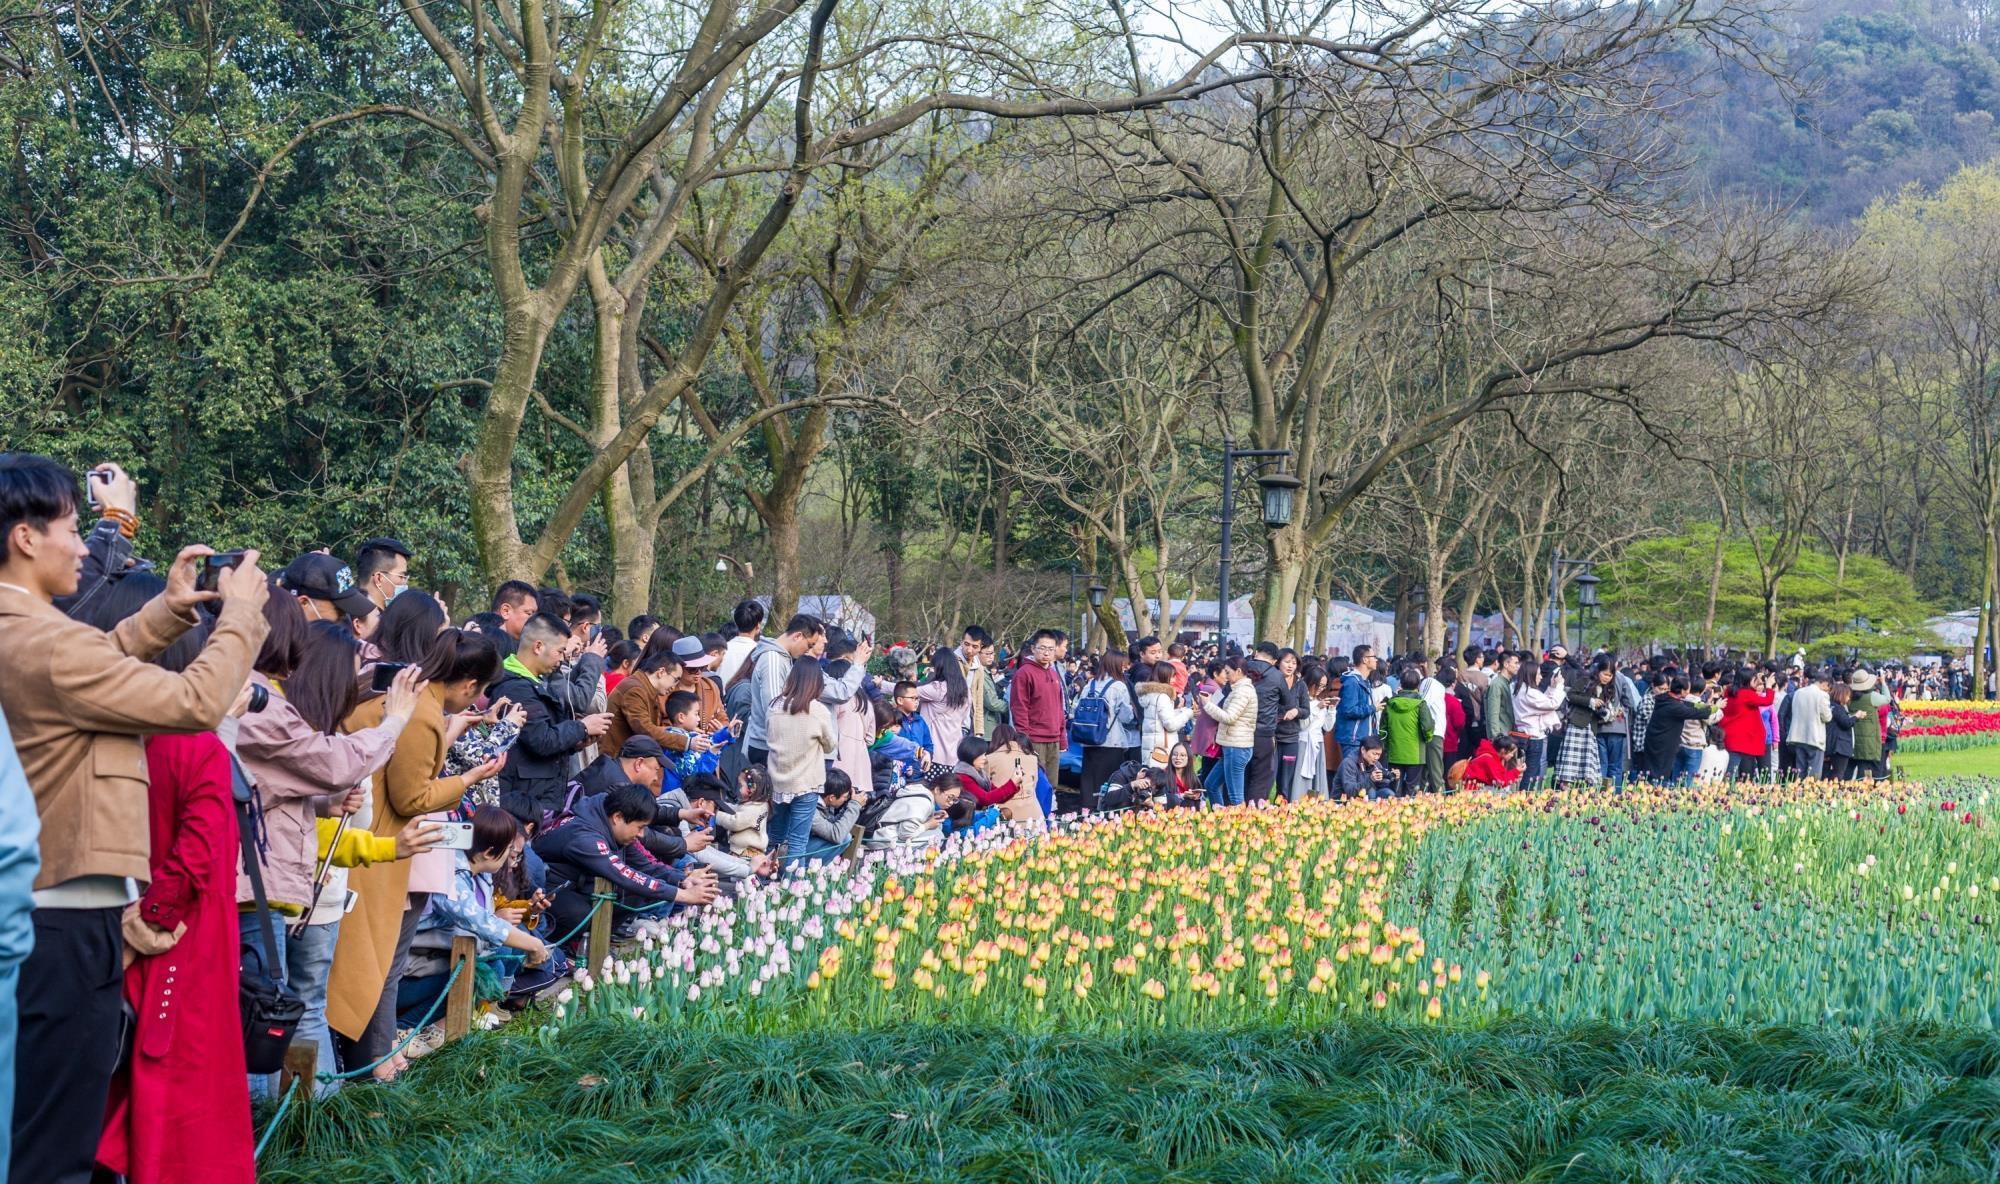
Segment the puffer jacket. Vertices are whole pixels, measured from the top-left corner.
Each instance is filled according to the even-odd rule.
[[[941,828],[928,825],[936,810],[936,803],[929,789],[920,783],[904,787],[893,799],[874,827],[864,838],[864,850],[920,849],[941,844],[943,837]]]
[[[1231,684],[1220,704],[1213,698],[1202,701],[1203,710],[1218,723],[1215,742],[1221,748],[1254,748],[1258,713],[1258,696],[1255,688],[1249,679],[1243,678]]]
[[[317,798],[344,795],[355,786],[364,784],[388,762],[407,721],[397,718],[347,734],[328,734],[315,730],[284,697],[278,686],[261,673],[252,672],[251,684],[264,687],[269,696],[265,709],[240,718],[236,749],[238,759],[255,784],[263,821],[258,849],[260,870],[268,899],[278,911],[294,915],[312,900],[312,879],[319,847]],[[254,900],[248,875],[239,867],[235,900],[240,904]]]
[[[1156,750],[1169,751],[1193,717],[1193,710],[1177,705],[1170,683],[1142,682],[1136,688],[1142,718],[1139,746],[1141,759],[1151,761],[1150,754]],[[1163,760],[1152,763],[1165,764]]]

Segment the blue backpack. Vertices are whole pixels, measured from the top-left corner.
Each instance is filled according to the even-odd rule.
[[[1070,738],[1078,744],[1085,746],[1102,746],[1107,741],[1110,730],[1110,714],[1104,691],[1110,680],[1095,680],[1087,686],[1075,705],[1070,726]]]

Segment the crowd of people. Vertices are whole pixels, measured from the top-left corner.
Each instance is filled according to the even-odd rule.
[[[467,614],[410,583],[411,546],[390,537],[366,540],[349,559],[313,550],[268,574],[258,552],[188,547],[160,565],[134,554],[139,491],[115,464],[76,474],[47,458],[0,454],[0,781],[0,1105],[12,1110],[10,1181],[252,1181],[251,1098],[272,1089],[272,1046],[313,1045],[322,1089],[388,1087],[423,1050],[461,938],[476,950],[476,994],[502,1015],[560,987],[589,919],[610,900],[618,927],[711,904],[809,862],[936,847],[952,835],[1083,811],[1202,808],[1542,785],[1619,786],[1631,778],[1885,776],[1897,721],[1894,691],[1869,671],[1648,660],[1624,669],[1610,656],[1488,651],[1383,661],[1368,649],[1319,657],[1264,643],[1245,653],[1143,637],[1122,652],[1076,655],[1062,630],[1041,629],[1011,653],[977,624],[933,648],[889,647],[802,614],[776,622],[751,598],[714,632],[687,632],[648,614],[616,626],[593,597],[509,580]]]

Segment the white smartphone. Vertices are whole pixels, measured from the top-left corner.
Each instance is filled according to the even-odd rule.
[[[436,824],[443,828],[441,841],[437,844],[437,848],[471,851],[473,843],[473,824],[469,822],[459,822],[447,821]]]

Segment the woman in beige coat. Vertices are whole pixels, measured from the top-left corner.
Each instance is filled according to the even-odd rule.
[[[767,828],[770,841],[785,849],[787,865],[810,847],[810,828],[826,778],[826,761],[837,751],[838,739],[832,715],[820,698],[825,682],[820,663],[808,657],[795,661],[781,691],[770,704],[767,719],[768,767],[771,777],[771,805]]]
[[[1204,780],[1210,802],[1219,805],[1242,805],[1244,798],[1244,776],[1254,747],[1258,700],[1254,685],[1245,672],[1243,658],[1230,658],[1222,664],[1215,678],[1223,693],[1219,700],[1198,695],[1197,702],[1200,709],[1217,722],[1216,742],[1220,757],[1210,768]]]
[[[354,910],[342,921],[329,982],[327,1017],[346,1071],[373,1064],[376,1078],[393,1079],[399,1066],[387,1058],[395,1033],[395,999],[410,941],[425,902],[408,899],[409,863],[396,861],[353,870],[348,886],[358,897]],[[491,638],[454,629],[444,632],[424,665],[420,699],[386,766],[372,778],[373,806],[370,828],[377,835],[394,836],[414,817],[456,805],[468,786],[497,774],[505,759],[499,756],[459,777],[439,777],[448,750],[446,717],[470,707],[499,671],[500,657]],[[377,696],[358,706],[342,727],[351,732],[379,726],[384,716],[385,700]]]

